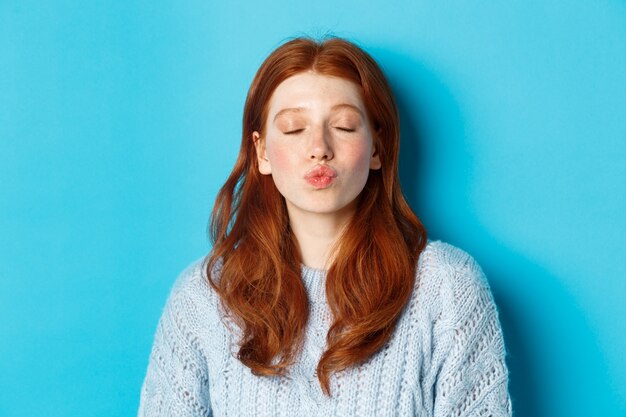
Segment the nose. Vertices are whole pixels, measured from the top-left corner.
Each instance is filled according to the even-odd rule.
[[[313,132],[310,142],[308,152],[309,159],[314,160],[329,160],[333,158],[333,154],[331,146],[329,140],[329,135],[326,128],[320,128]]]

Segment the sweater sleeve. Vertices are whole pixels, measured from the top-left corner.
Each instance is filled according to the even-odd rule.
[[[508,391],[508,372],[505,361],[505,348],[497,310],[488,284],[481,268],[469,255],[458,249],[452,255],[453,261],[448,266],[448,278],[441,285],[441,315],[435,329],[438,335],[433,356],[437,374],[435,385],[434,417],[511,417],[511,403]]]
[[[192,269],[188,269],[181,274],[170,294],[158,324],[146,374],[141,391],[138,417],[189,417],[210,416],[209,389],[208,371],[206,361],[200,351],[196,331],[198,322],[197,307],[189,288]]]

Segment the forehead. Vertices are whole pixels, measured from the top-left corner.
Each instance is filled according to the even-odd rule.
[[[268,108],[268,115],[271,120],[277,113],[289,108],[300,108],[306,110],[330,109],[342,104],[348,104],[356,107],[365,115],[365,108],[361,94],[361,87],[351,81],[338,77],[323,75],[309,71],[291,76],[278,85],[271,97]]]

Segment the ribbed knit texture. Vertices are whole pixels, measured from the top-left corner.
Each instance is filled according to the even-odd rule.
[[[302,277],[311,301],[311,311],[303,349],[287,377],[256,377],[236,359],[237,337],[221,317],[218,298],[209,285],[199,259],[182,272],[172,290],[158,325],[140,400],[139,416],[259,416],[343,416],[498,417],[511,415],[511,403],[507,389],[508,379],[503,341],[498,315],[488,284],[480,267],[467,253],[443,242],[430,242],[419,259],[416,286],[391,338],[382,349],[361,365],[335,374],[331,378],[331,399],[322,393],[315,371],[324,346],[331,318],[324,291],[325,271],[303,267]]]

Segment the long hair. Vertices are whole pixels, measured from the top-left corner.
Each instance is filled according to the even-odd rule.
[[[284,375],[301,348],[308,317],[309,299],[301,279],[301,260],[296,241],[290,228],[285,202],[269,175],[260,175],[252,135],[254,131],[264,133],[270,97],[279,84],[293,75],[310,70],[322,75],[341,77],[359,86],[375,136],[374,143],[383,166],[378,170],[371,170],[365,186],[358,198],[357,210],[334,247],[334,260],[326,274],[325,292],[333,320],[327,335],[327,346],[317,366],[317,374],[323,392],[330,397],[330,375],[363,362],[383,347],[390,337],[415,285],[417,261],[426,244],[426,231],[407,203],[401,190],[398,175],[399,145],[399,118],[394,98],[385,76],[373,58],[355,44],[337,37],[319,41],[308,38],[296,38],[283,44],[267,57],[253,79],[244,107],[241,148],[233,170],[218,194],[212,213],[209,227],[213,248],[206,263],[207,275],[224,308],[240,329],[238,359],[257,376]]]

